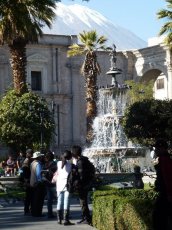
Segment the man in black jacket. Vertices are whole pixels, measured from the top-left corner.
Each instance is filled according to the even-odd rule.
[[[48,151],[45,155],[45,165],[44,167],[45,173],[43,173],[44,175],[46,187],[47,199],[47,200],[48,218],[52,218],[56,216],[53,215],[53,201],[56,196],[56,185],[52,183],[51,183],[53,176],[57,169],[57,164],[54,160],[54,154],[50,151]]]
[[[31,149],[27,149],[26,152],[26,157],[22,165],[22,181],[25,188],[25,192],[24,209],[24,215],[26,215],[30,214],[31,202],[31,195],[30,180],[30,176],[31,172],[30,171],[30,167],[32,159],[31,159],[33,154],[33,150]]]
[[[91,218],[90,211],[88,205],[88,194],[91,184],[91,179],[89,175],[88,168],[88,158],[84,156],[82,156],[82,149],[80,146],[76,146],[76,145],[71,148],[72,155],[73,157],[76,161],[76,165],[77,165],[80,178],[80,184],[79,195],[80,203],[82,210],[82,220],[77,223],[80,224],[91,224]]]

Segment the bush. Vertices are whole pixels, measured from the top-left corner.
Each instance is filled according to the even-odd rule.
[[[152,228],[152,211],[155,198],[157,194],[152,190],[147,190],[147,191],[140,189],[139,190],[135,189],[112,189],[108,186],[104,186],[104,192],[102,189],[94,192],[93,197],[93,224],[97,229],[102,230],[143,230],[147,230]]]

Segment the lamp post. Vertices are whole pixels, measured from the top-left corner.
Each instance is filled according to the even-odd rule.
[[[61,133],[60,132],[60,123],[61,117],[60,119],[60,114],[62,115],[66,115],[66,113],[65,112],[61,112],[60,109],[60,105],[52,100],[51,102],[51,106],[52,114],[54,119],[55,125],[54,137],[55,139],[55,135],[57,137],[56,141],[54,138],[54,142],[55,144],[56,142],[58,149],[60,145],[60,140],[61,142],[60,137]]]
[[[53,116],[55,123],[55,128],[54,135],[57,136],[57,144],[59,148],[60,142],[60,125],[59,127],[60,121],[60,114],[66,114],[64,113],[59,111],[59,104],[57,104],[52,100],[51,104],[51,108]],[[54,138],[55,144],[56,142]]]
[[[41,149],[42,152],[43,148],[43,135],[44,134],[43,130],[44,132],[43,128],[43,124],[44,112],[42,111],[40,111],[40,115],[41,127],[40,139]]]

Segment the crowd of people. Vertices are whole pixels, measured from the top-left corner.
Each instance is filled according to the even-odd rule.
[[[82,155],[82,148],[76,145],[71,148],[71,150],[65,150],[61,155],[59,159],[55,159],[53,152],[48,151],[44,154],[38,151],[35,152],[31,149],[27,149],[26,155],[21,152],[19,154],[16,161],[10,155],[8,159],[4,164],[6,174],[15,174],[15,170],[20,173],[20,177],[24,186],[25,190],[24,211],[24,215],[31,215],[34,217],[41,217],[45,198],[47,196],[47,217],[52,218],[56,217],[59,224],[70,225],[74,224],[69,220],[71,195],[77,187],[77,192],[80,202],[82,214],[82,219],[76,224],[91,224],[92,220],[88,204],[88,193],[91,187],[93,177],[92,176],[88,158]],[[172,157],[168,150],[168,143],[162,139],[156,141],[154,149],[156,156],[156,161],[155,168],[156,172],[155,189],[158,193],[157,199],[156,199],[153,211],[153,230],[171,229],[172,223],[172,165]],[[143,188],[144,184],[142,180],[143,175],[140,171],[140,167],[138,165],[135,169],[135,178],[134,182],[135,184],[134,188]],[[71,179],[68,175],[74,175],[79,177],[72,184],[68,184]],[[54,216],[53,208],[53,204],[54,198],[56,198],[57,203],[56,214]],[[75,188],[71,187],[75,184]]]
[[[16,158],[13,154],[9,154],[8,157],[8,159],[7,160],[3,160],[0,164],[1,170],[2,170],[1,172],[1,176],[15,176],[20,174],[21,172],[21,168],[24,161],[26,157],[24,153],[21,151],[20,150],[18,154]]]
[[[57,218],[58,224],[71,225],[75,224],[69,220],[70,212],[70,207],[71,195],[75,189],[69,189],[68,182],[69,174],[73,175],[74,169],[78,172],[78,187],[77,194],[80,201],[81,208],[82,214],[82,219],[76,224],[88,224],[90,225],[92,221],[90,211],[88,205],[88,193],[90,189],[91,185],[91,177],[89,177],[87,161],[89,161],[87,157],[82,156],[82,148],[79,146],[73,146],[70,150],[66,150],[60,155],[58,161],[55,157],[53,152],[49,151],[43,153],[38,151],[34,152],[31,148],[26,150],[26,154],[20,153],[16,161],[10,156],[6,163],[8,162],[8,168],[6,164],[7,173],[15,174],[15,167],[19,175],[19,176],[25,190],[24,209],[24,215],[30,215],[34,217],[43,217],[43,206],[46,197],[47,203],[47,218]],[[56,212],[53,209],[53,203],[56,199],[57,203]],[[9,169],[11,170],[9,173]]]

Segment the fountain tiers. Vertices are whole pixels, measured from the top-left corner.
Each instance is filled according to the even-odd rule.
[[[90,157],[99,156],[113,156],[115,155],[119,157],[120,156],[131,157],[144,157],[145,149],[144,149],[140,147],[139,148],[137,147],[132,146],[132,147],[121,146],[119,147],[111,147],[105,148],[101,147],[93,148],[95,147],[89,148],[84,150],[84,152],[87,156],[89,155]]]

